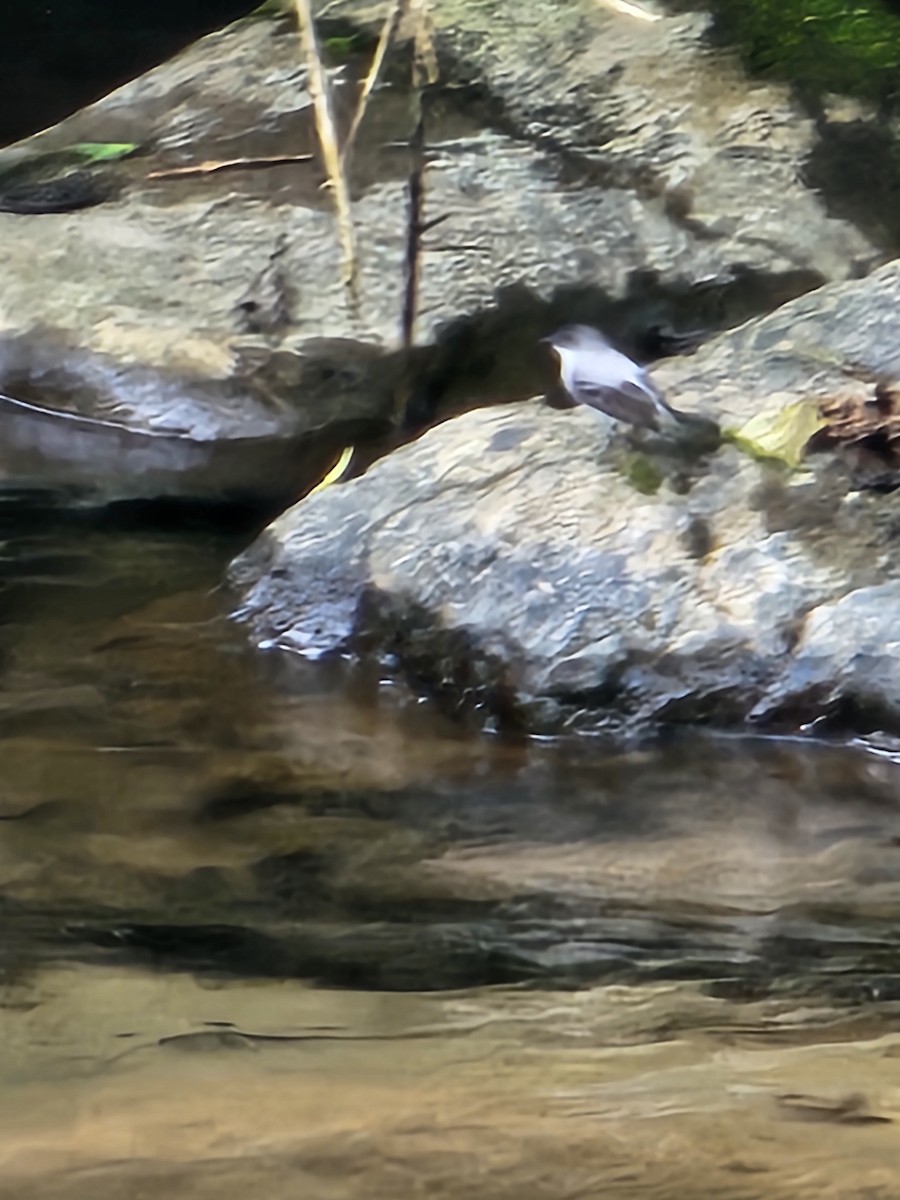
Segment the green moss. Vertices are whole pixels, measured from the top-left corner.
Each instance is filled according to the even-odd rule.
[[[128,157],[137,152],[139,148],[138,143],[113,143],[81,142],[73,145],[69,148],[72,154],[86,162],[92,163],[109,162]]]
[[[621,466],[622,474],[631,485],[640,493],[644,495],[653,495],[658,491],[663,481],[663,475],[656,465],[645,455],[636,453],[626,456],[622,461]]]
[[[334,62],[342,62],[348,60],[360,52],[363,47],[363,40],[358,34],[352,34],[348,36],[337,36],[327,37],[322,44],[329,58]]]
[[[752,71],[791,82],[814,94],[832,91],[883,101],[900,92],[900,19],[880,0],[712,0],[716,32],[721,38],[737,45]]]

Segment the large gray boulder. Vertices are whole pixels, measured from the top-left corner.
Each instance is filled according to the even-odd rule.
[[[232,567],[232,579],[243,595],[242,615],[258,639],[310,655],[357,649],[378,651],[455,706],[473,705],[487,718],[539,730],[567,725],[638,728],[660,721],[700,721],[731,727],[752,720],[797,724],[861,701],[900,718],[900,652],[896,636],[900,575],[894,550],[900,499],[855,489],[846,463],[831,452],[812,457],[803,471],[760,461],[732,444],[699,461],[658,445],[635,457],[620,428],[585,411],[555,412],[535,402],[471,413],[441,426],[352,482],[326,491],[284,513]],[[855,386],[845,372],[863,365],[886,376],[900,372],[900,267],[894,263],[862,281],[824,288],[659,369],[656,377],[677,404],[717,415],[726,426]]]
[[[430,109],[426,216],[447,218],[425,238],[418,336],[426,341],[449,320],[491,307],[502,289],[517,284],[545,302],[566,287],[613,297],[623,295],[635,271],[656,273],[660,285],[729,278],[737,265],[784,277],[789,295],[823,280],[859,275],[879,261],[880,252],[847,222],[830,218],[820,197],[801,182],[803,164],[816,132],[781,87],[752,85],[727,59],[703,51],[704,16],[694,13],[643,23],[587,0],[569,4],[439,1],[431,5],[447,89]],[[396,345],[402,303],[410,111],[401,87],[377,93],[355,156],[354,207],[360,250],[362,308],[354,313],[342,286],[331,206],[317,160],[174,178],[158,173],[211,160],[310,154],[316,147],[312,110],[297,34],[287,20],[239,21],[48,131],[0,154],[0,168],[83,142],[136,142],[143,153],[117,166],[119,193],[93,208],[28,216],[0,211],[0,333],[34,335],[52,329],[67,345],[180,377],[231,381],[248,351],[302,352],[311,336],[344,336],[382,345]],[[384,6],[349,0],[327,8],[370,24]],[[346,69],[334,76],[342,109],[351,105],[356,90]],[[382,416],[390,402],[372,388],[365,412]],[[145,422],[143,397],[126,416],[138,426]],[[765,306],[782,292],[747,300]]]
[[[296,31],[286,17],[239,21],[39,136],[0,152],[0,204],[24,163],[67,152],[78,143],[138,143],[141,153],[109,168],[116,181],[105,201],[73,211],[0,212],[0,394],[50,408],[50,414],[5,411],[0,483],[65,483],[104,496],[257,494],[267,504],[291,502],[323,471],[341,444],[380,435],[394,423],[410,381],[419,419],[488,400],[523,398],[531,393],[536,335],[575,304],[583,318],[601,321],[618,306],[637,305],[642,324],[673,324],[672,296],[693,297],[674,325],[714,327],[736,323],[820,283],[864,274],[881,259],[881,252],[801,181],[816,130],[781,86],[752,84],[725,55],[709,56],[702,42],[707,18],[694,12],[642,22],[591,0],[568,3],[437,0],[430,6],[444,85],[428,104],[427,218],[443,218],[424,238],[418,328],[420,343],[446,332],[437,355],[420,347],[409,366],[395,352],[403,294],[411,117],[400,51],[391,58],[390,85],[376,93],[354,157],[353,206],[360,250],[361,307],[354,311],[343,288],[333,216],[316,150],[312,107]],[[367,0],[340,0],[326,10],[375,31],[384,8]],[[357,94],[352,66],[333,70],[339,106],[345,117]],[[182,168],[225,160],[232,168],[191,175],[172,174]],[[79,424],[53,424],[55,407],[82,418]],[[344,339],[337,351],[320,346],[321,337]],[[461,322],[475,340],[453,341]],[[286,154],[306,161],[260,164]]]

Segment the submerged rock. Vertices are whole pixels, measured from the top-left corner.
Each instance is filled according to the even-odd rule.
[[[545,731],[570,725],[632,730],[663,722],[702,722],[721,727],[768,719],[794,726],[859,699],[900,719],[900,694],[890,656],[895,637],[898,570],[893,550],[900,495],[856,492],[847,466],[834,452],[813,457],[800,473],[752,457],[729,444],[707,459],[689,459],[657,442],[635,451],[621,430],[586,413],[549,410],[536,401],[449,421],[347,485],[333,488],[289,510],[232,566],[232,579],[245,598],[241,613],[258,637],[304,654],[375,650],[455,707],[475,706],[485,720]],[[679,407],[707,411],[729,426],[800,401],[826,398],[856,362],[882,375],[900,371],[900,268],[893,264],[864,281],[823,289],[658,370],[657,379]],[[878,672],[867,670],[881,646],[884,653]]]

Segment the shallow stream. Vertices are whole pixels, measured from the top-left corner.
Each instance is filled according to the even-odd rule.
[[[220,573],[241,540],[199,525],[169,529],[109,518],[50,515],[9,505],[0,530],[0,905],[3,911],[0,1088],[0,1197],[371,1197],[886,1196],[896,1194],[900,972],[900,765],[861,748],[675,736],[656,747],[623,755],[597,742],[508,742],[470,737],[414,696],[348,664],[310,664],[253,649],[230,621]]]

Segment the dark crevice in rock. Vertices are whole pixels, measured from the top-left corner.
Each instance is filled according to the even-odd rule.
[[[715,533],[711,523],[706,518],[695,515],[691,517],[686,527],[680,535],[680,542],[690,557],[700,561],[705,560],[714,548],[716,543]]]
[[[753,690],[749,682],[738,684],[700,684],[685,694],[654,702],[654,720],[670,725],[687,724],[698,726],[712,726],[721,731],[741,728],[746,722],[748,707],[752,702]]]
[[[575,689],[554,689],[548,698],[563,710],[573,714],[590,712],[597,720],[604,711],[609,711],[613,719],[625,720],[629,710],[633,711],[634,705],[628,703],[628,692],[622,680],[625,669],[624,665],[615,671],[611,672],[607,678],[594,686]]]
[[[633,272],[623,296],[612,295],[595,285],[573,284],[558,288],[547,302],[522,285],[503,288],[494,307],[450,320],[432,346],[420,349],[413,361],[412,384],[405,424],[413,431],[464,410],[499,402],[526,399],[542,389],[551,394],[557,390],[556,367],[539,340],[563,324],[576,322],[596,325],[636,360],[645,362],[694,349],[708,337],[778,307],[824,284],[818,272],[803,270],[769,274],[736,264],[728,274],[700,283],[662,281],[653,270]]]
[[[841,741],[850,738],[877,735],[900,736],[900,718],[896,710],[872,696],[866,696],[858,690],[842,689],[839,684],[814,682],[805,688],[796,687],[785,698],[775,697],[771,702],[760,704],[755,715],[755,723],[760,730],[772,734],[791,733],[804,728],[814,729],[816,737]]]

